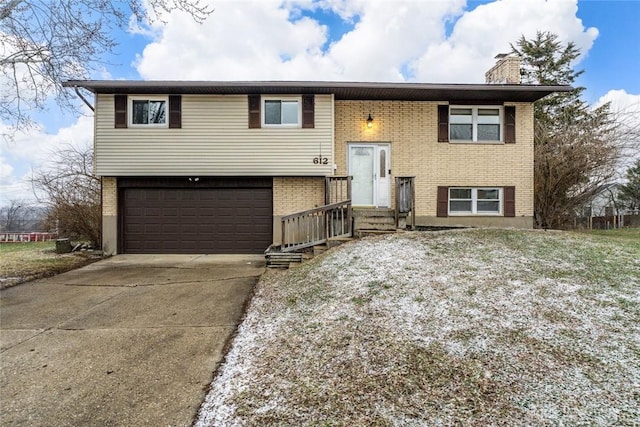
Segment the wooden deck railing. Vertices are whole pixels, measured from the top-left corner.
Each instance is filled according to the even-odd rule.
[[[352,182],[353,176],[332,176],[325,178],[325,205],[341,202],[347,200],[351,200]]]
[[[288,252],[324,243],[330,238],[335,237],[352,236],[352,219],[351,200],[347,200],[336,203],[330,204],[313,209],[285,216],[281,220],[282,229],[281,252]]]
[[[415,177],[396,177],[395,180],[395,207],[396,205],[395,213],[396,227],[398,227],[400,214],[410,214],[410,221],[411,229],[415,229]]]

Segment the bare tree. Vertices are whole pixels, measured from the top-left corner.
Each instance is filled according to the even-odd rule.
[[[562,228],[571,223],[575,215],[618,177],[618,169],[625,156],[637,149],[638,141],[637,126],[621,115],[612,112],[608,103],[596,108],[591,107],[580,98],[585,87],[576,87],[572,92],[553,94],[537,102],[534,107],[535,130],[534,137],[534,197],[536,226],[542,228]],[[572,85],[583,72],[572,70],[571,64],[580,56],[579,49],[571,41],[564,46],[555,34],[547,32],[538,32],[535,38],[528,40],[522,36],[512,50],[523,58],[523,83],[552,85],[557,84]]]
[[[535,121],[534,184],[536,223],[540,227],[562,228],[570,223],[579,209],[586,205],[598,194],[605,190],[616,176],[616,166],[620,160],[621,150],[616,137],[619,127],[609,114],[594,114],[574,121],[566,120],[560,130],[549,128],[543,121]]]
[[[51,97],[63,109],[76,111],[77,103],[73,93],[61,87],[62,81],[70,79],[85,79],[101,65],[102,56],[114,48],[116,43],[112,35],[115,28],[127,28],[131,16],[139,22],[160,22],[165,14],[177,10],[189,13],[196,22],[201,22],[213,11],[198,0],[134,0],[116,1],[94,0],[2,0],[0,4],[0,119],[15,129],[25,129],[33,124],[31,116],[34,112],[44,110]]]
[[[101,229],[100,178],[93,174],[93,153],[91,149],[79,149],[71,146],[67,146],[53,154],[49,163],[45,167],[34,173],[32,180],[32,184],[36,193],[46,196],[40,201],[48,206],[48,222],[54,225],[60,235],[72,238],[88,240],[95,246],[100,245]]]
[[[27,223],[35,218],[35,210],[32,202],[20,199],[13,199],[9,201],[9,205],[0,208],[0,230],[7,232],[19,232],[26,231],[25,227]]]

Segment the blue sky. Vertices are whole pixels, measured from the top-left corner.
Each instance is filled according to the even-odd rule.
[[[591,104],[612,89],[624,89],[629,93],[640,94],[640,28],[640,0],[578,0],[577,17],[581,19],[585,27],[595,27],[600,32],[593,45],[577,68],[586,70],[578,83],[586,88],[585,100]],[[112,65],[108,67],[114,78],[137,79],[142,78],[133,65],[137,56],[149,42],[149,37],[122,32],[117,35],[120,45],[117,49],[117,54],[106,58]],[[304,14],[328,26],[330,36],[324,47],[353,29],[357,22],[357,16],[352,20],[345,21],[337,14],[331,11],[316,10]],[[494,2],[493,0],[475,1],[467,1],[466,9],[471,11],[480,5]],[[445,27],[449,33],[456,21],[449,21]]]
[[[287,0],[211,0],[215,11],[203,25],[196,24],[186,16],[176,13],[164,17],[167,25],[150,25],[140,29],[117,30],[113,33],[119,43],[113,54],[103,57],[104,69],[92,77],[100,79],[251,80],[325,80],[481,83],[486,70],[494,63],[493,55],[509,51],[509,44],[523,34],[530,39],[538,29],[558,33],[563,41],[574,41],[584,54],[576,68],[586,70],[577,84],[586,87],[585,100],[591,104],[610,99],[622,108],[640,104],[640,0],[469,0]],[[65,143],[82,146],[92,142],[92,116],[77,117],[63,113],[54,107],[49,112],[36,116],[43,128],[16,137],[14,144],[3,142],[0,158],[0,205],[13,198],[28,198],[29,189],[24,180],[32,168],[42,167],[51,151]]]
[[[578,15],[583,21],[585,26],[598,28],[599,34],[592,48],[587,54],[580,66],[585,72],[579,81],[580,85],[586,87],[586,100],[592,103],[612,89],[624,89],[629,93],[640,94],[640,0],[584,0],[578,2]]]

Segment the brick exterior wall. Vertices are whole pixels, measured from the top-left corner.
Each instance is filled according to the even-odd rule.
[[[437,102],[382,101],[336,101],[335,112],[335,161],[337,165],[336,175],[347,175],[347,145],[351,142],[391,143],[392,193],[394,176],[416,176],[416,212],[419,217],[436,217],[437,186],[516,186],[516,217],[533,218],[533,105],[528,103],[509,103],[504,105],[516,105],[516,144],[441,143],[437,142]],[[369,113],[374,117],[373,129],[366,128],[366,119]],[[518,222],[518,226],[531,226],[528,220]]]
[[[485,73],[485,81],[489,84],[521,84],[521,79],[520,71],[521,69],[521,60],[519,56],[513,55],[509,55],[499,59],[493,67]]]
[[[117,253],[118,233],[118,199],[117,178],[113,177],[102,177],[102,249],[105,255],[112,255]]]
[[[324,186],[325,179],[322,177],[275,177],[273,180],[273,205],[274,215],[281,216],[318,207],[324,205]]]
[[[103,216],[116,216],[118,212],[117,211],[117,179],[112,177],[102,177],[102,212]]]

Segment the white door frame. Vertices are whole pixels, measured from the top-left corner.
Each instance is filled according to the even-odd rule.
[[[355,142],[347,144],[347,165],[348,175],[352,175],[351,164],[351,152],[352,148],[373,148],[374,152],[373,165],[373,207],[391,207],[391,202],[390,198],[391,194],[391,180],[390,176],[391,168],[391,144],[387,142],[383,143],[371,142]],[[385,152],[385,166],[381,165],[381,152]],[[384,172],[384,176],[381,176],[381,172]],[[352,191],[356,190],[354,185]]]

